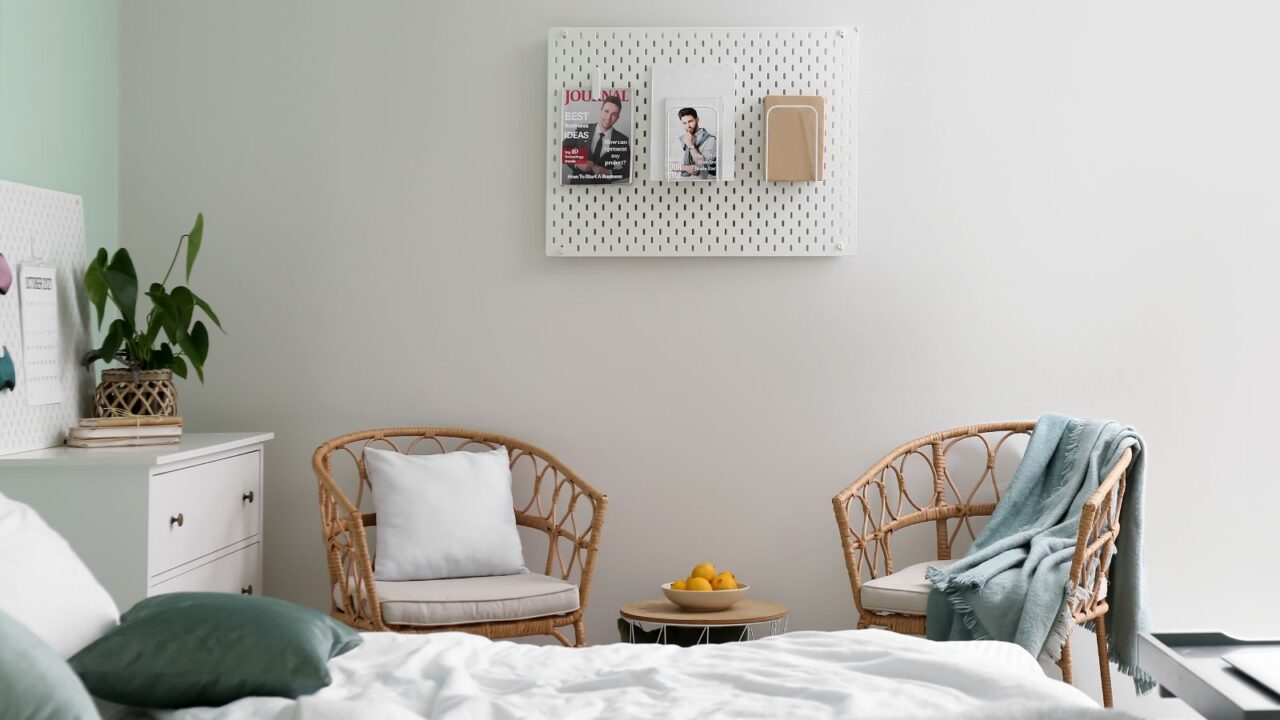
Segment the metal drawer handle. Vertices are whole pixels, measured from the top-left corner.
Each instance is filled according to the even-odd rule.
[[[175,516],[171,516],[169,520],[170,527],[172,528],[175,524],[180,527],[184,526],[184,515],[180,512]]]
[[[253,595],[253,587],[251,583],[250,585],[241,588],[241,595]]]
[[[249,503],[253,503],[255,498],[254,490],[249,492],[242,494],[242,501],[248,501]]]

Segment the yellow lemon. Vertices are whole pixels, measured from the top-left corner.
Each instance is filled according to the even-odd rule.
[[[683,580],[677,580],[671,583],[671,589],[676,590],[686,590],[686,582]]]
[[[711,585],[714,590],[734,590],[739,587],[732,573],[724,572],[714,578]]]
[[[685,589],[692,591],[708,591],[712,590],[712,584],[702,577],[694,577],[688,581]]]
[[[695,577],[704,579],[709,582],[716,576],[716,569],[714,565],[705,562],[699,564],[694,567],[690,574],[691,578]]]

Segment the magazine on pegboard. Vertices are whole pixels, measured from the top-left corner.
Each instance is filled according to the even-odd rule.
[[[598,98],[591,89],[564,89],[561,115],[562,139],[561,154],[561,185],[617,185],[628,184],[632,182],[633,132],[633,114],[632,92],[627,88],[602,89]]]

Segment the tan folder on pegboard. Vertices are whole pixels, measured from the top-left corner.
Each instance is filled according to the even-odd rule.
[[[764,100],[765,126],[765,176],[768,181],[819,181],[824,179],[824,149],[825,98],[821,96],[766,96]]]

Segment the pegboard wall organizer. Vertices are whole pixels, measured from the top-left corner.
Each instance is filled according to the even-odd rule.
[[[77,196],[0,180],[0,250],[13,266],[16,286],[0,299],[0,342],[13,353],[17,378],[16,387],[11,391],[0,392],[0,455],[60,445],[68,428],[86,414],[93,387],[93,375],[80,364],[79,358],[89,347],[89,319],[82,281],[87,262],[82,199]],[[59,337],[60,403],[33,406],[27,403],[20,308],[16,280],[18,269],[24,262],[56,267]]]
[[[836,256],[856,254],[857,65],[857,29],[824,27],[820,28],[551,28],[548,40],[548,121],[546,157],[546,253],[553,257],[697,257]],[[729,64],[736,70],[735,180],[696,184],[653,181],[649,179],[649,146],[655,112],[649,101],[650,70],[656,64]],[[630,185],[566,186],[560,185],[561,101],[565,88],[590,88],[601,83],[606,87],[631,88],[634,95],[633,180]],[[770,95],[820,95],[826,98],[824,182],[771,182],[764,180],[764,97]]]

